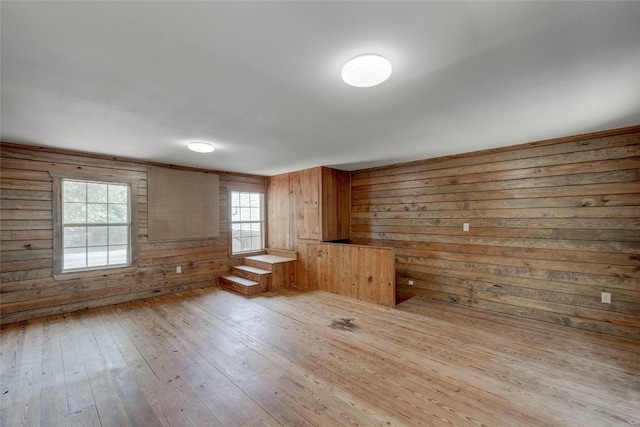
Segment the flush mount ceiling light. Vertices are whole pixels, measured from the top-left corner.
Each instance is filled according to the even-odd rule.
[[[203,141],[193,141],[189,143],[188,142],[187,148],[192,151],[194,152],[201,153],[209,153],[214,151],[215,149],[211,143]]]
[[[380,84],[388,79],[392,72],[392,65],[387,59],[381,56],[373,54],[366,54],[354,58],[345,64],[342,70],[342,79],[348,84],[355,87],[371,87]]]

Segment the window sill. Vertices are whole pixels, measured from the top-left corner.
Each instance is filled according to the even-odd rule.
[[[136,266],[125,266],[127,267],[104,268],[92,270],[80,271],[76,271],[55,273],[53,276],[54,280],[59,281],[81,278],[96,277],[113,275],[118,274],[123,274],[132,273],[136,272],[137,268]]]
[[[266,250],[261,250],[248,252],[234,253],[230,255],[230,258],[241,258],[251,256],[261,255],[266,254]]]

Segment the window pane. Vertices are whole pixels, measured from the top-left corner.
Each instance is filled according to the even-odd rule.
[[[250,213],[250,220],[253,221],[260,221],[261,217],[261,210],[258,206],[258,208],[251,208]]]
[[[241,242],[241,240],[237,238],[234,238],[232,241],[232,252],[234,253],[238,253],[242,251]]]
[[[250,205],[250,197],[249,193],[240,193],[240,206],[245,207],[249,207]]]
[[[86,202],[86,183],[82,182],[70,181],[62,181],[63,189],[63,202]]]
[[[63,247],[67,248],[74,247],[86,247],[86,235],[87,231],[86,227],[64,227],[63,234]]]
[[[108,199],[109,203],[128,204],[128,194],[129,186],[125,185],[109,185],[109,192]]]
[[[87,214],[86,209],[86,204],[82,203],[64,203],[63,208],[63,223],[67,224],[80,223],[86,223]]]
[[[108,219],[108,223],[128,223],[128,204],[109,204]]]
[[[86,268],[86,248],[65,248],[63,256],[63,269],[67,269]]]
[[[108,199],[107,198],[107,191],[108,187],[106,184],[94,183],[87,183],[87,203],[107,203]]]
[[[108,265],[128,264],[128,247],[123,245],[124,246],[109,246],[109,258]]]
[[[92,247],[88,248],[88,266],[90,267],[103,266],[108,265],[108,246],[103,246],[101,247]]]
[[[87,223],[107,223],[107,204],[87,204]]]
[[[230,208],[232,209],[231,220],[234,221],[240,221],[240,208],[236,207],[235,207]]]
[[[258,250],[262,249],[262,240],[261,236],[257,236],[259,237],[252,237],[252,249],[254,250]]]
[[[108,239],[109,241],[109,245],[124,245],[128,244],[128,226],[109,226],[109,235]]]
[[[250,212],[250,208],[243,208],[245,207],[241,208],[240,216],[240,220],[243,221],[250,221],[251,217]]]
[[[87,242],[88,246],[106,246],[108,243],[108,235],[107,230],[108,232],[106,225],[101,227],[87,227]]]
[[[244,237],[243,235],[242,242],[242,249],[243,251],[247,251],[251,250],[251,238],[249,237]]]
[[[260,194],[258,193],[250,193],[250,206],[253,207],[260,207]]]

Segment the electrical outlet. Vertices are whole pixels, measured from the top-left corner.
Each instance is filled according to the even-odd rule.
[[[414,281],[412,280],[408,280],[408,284],[409,286],[413,286],[414,285]]]
[[[611,293],[606,292],[602,292],[601,295],[601,302],[604,303],[610,304],[611,302]]]
[[[176,266],[176,273],[180,274],[181,272],[182,274],[182,267],[180,266]]]
[[[463,223],[463,231],[468,232],[469,230],[469,223]]]

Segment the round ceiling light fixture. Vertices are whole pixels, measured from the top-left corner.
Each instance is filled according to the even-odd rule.
[[[347,62],[342,69],[342,79],[349,85],[362,88],[375,86],[380,84],[388,79],[392,72],[392,65],[387,59],[379,55],[373,54],[364,54],[356,57]]]
[[[210,143],[205,141],[192,141],[188,143],[187,148],[192,151],[194,152],[201,153],[210,153],[214,151],[216,151],[215,150],[214,146]]]

